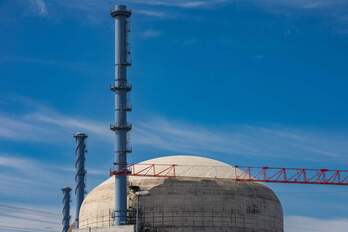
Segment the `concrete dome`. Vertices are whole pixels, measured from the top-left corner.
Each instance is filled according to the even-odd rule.
[[[236,182],[230,179],[234,177],[236,173],[240,175],[241,171],[225,163],[211,159],[195,156],[168,156],[144,161],[143,164],[175,164],[183,166],[176,167],[176,173],[181,178],[145,177],[129,176],[129,185],[138,187],[142,190],[150,190],[150,195],[139,198],[139,206],[142,210],[142,226],[150,231],[180,231],[184,232],[197,230],[206,231],[281,232],[283,231],[283,218],[281,205],[275,194],[267,186],[253,183]],[[114,207],[115,201],[114,197],[115,177],[110,177],[87,195],[81,207],[80,214],[80,228],[97,227],[106,227],[112,225],[111,217]],[[134,194],[128,193],[128,206],[135,208]],[[176,227],[172,228],[175,223]]]
[[[178,165],[175,169],[176,176],[185,177],[215,178],[233,178],[237,175],[241,175],[243,172],[236,168],[228,164],[215,160],[203,157],[198,156],[178,155],[173,156],[166,156],[148,160],[140,163],[141,164],[156,164],[156,172],[160,172],[168,167],[167,165],[171,165],[173,164]],[[132,177],[131,175],[130,180],[142,178],[149,178],[147,177]],[[144,168],[140,165],[136,167],[138,170]],[[243,177],[247,177],[246,175]]]

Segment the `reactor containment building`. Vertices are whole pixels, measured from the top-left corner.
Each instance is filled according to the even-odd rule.
[[[235,167],[219,161],[199,156],[177,155],[160,157],[142,162],[137,167],[141,168],[141,165],[155,165],[158,173],[166,171],[166,164],[176,165],[176,177],[128,175],[127,155],[130,151],[128,133],[132,128],[127,119],[127,114],[130,109],[128,101],[128,94],[132,87],[127,81],[127,68],[130,66],[128,40],[129,24],[128,19],[131,15],[131,11],[125,6],[121,5],[115,8],[111,14],[115,19],[116,46],[116,73],[115,82],[110,89],[115,92],[115,122],[111,126],[116,138],[115,155],[115,162],[111,177],[95,188],[85,196],[83,183],[85,171],[83,165],[79,170],[80,184],[82,204],[77,209],[78,218],[75,223],[69,230],[75,232],[216,232],[283,232],[283,213],[280,201],[271,189],[260,183],[238,181],[234,180],[242,171]],[[70,190],[66,189],[65,204],[68,204]],[[65,224],[69,221],[68,212],[66,212]],[[70,208],[65,207],[65,212]],[[80,153],[83,155],[83,149]]]
[[[133,226],[113,226],[113,214],[115,202],[115,176],[111,177],[92,190],[86,197],[80,210],[80,231],[113,231],[134,231],[155,232],[191,232],[195,231],[216,232],[283,232],[283,214],[280,202],[272,190],[265,185],[251,182],[237,182],[233,180],[236,168],[232,166],[222,162],[198,156],[191,156],[178,155],[174,156],[166,156],[142,162],[141,164],[155,164],[157,168],[162,164],[177,164],[176,174],[181,178],[172,178],[137,176],[128,176],[128,192],[127,197],[128,213],[127,222]]]

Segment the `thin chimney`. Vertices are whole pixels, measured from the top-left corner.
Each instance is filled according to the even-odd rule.
[[[131,109],[128,102],[128,93],[131,89],[131,85],[127,81],[127,68],[131,65],[130,58],[129,60],[130,54],[128,38],[129,28],[129,17],[131,16],[131,12],[125,5],[120,5],[111,12],[111,16],[115,19],[115,81],[111,88],[111,89],[115,94],[115,123],[111,125],[111,130],[115,132],[116,141],[115,156],[115,168],[116,172],[124,172],[127,168],[127,154],[131,152],[131,150],[128,145],[128,133],[131,129],[131,124],[128,123],[127,118],[127,114]],[[116,175],[115,180],[115,225],[123,225],[127,223],[127,175]]]
[[[76,172],[75,178],[76,186],[75,190],[76,198],[76,227],[79,228],[79,214],[81,206],[85,196],[85,174],[86,176],[85,164],[86,156],[85,158],[86,149],[86,145],[85,141],[88,136],[84,133],[79,132],[74,135],[74,137],[76,141],[77,146],[76,147],[76,160],[75,164]]]

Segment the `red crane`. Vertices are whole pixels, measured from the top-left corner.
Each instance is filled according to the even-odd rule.
[[[210,177],[215,175],[214,178],[221,179],[229,179],[242,182],[254,182],[277,183],[302,184],[338,185],[344,186],[348,186],[348,170],[313,169],[299,168],[259,167],[237,166],[205,166],[205,170],[210,173]],[[130,164],[126,170],[116,171],[110,171],[110,175],[125,175],[132,176],[155,177],[173,178],[184,177],[196,177],[188,174],[189,172],[194,173],[194,170],[203,166],[167,164]],[[196,178],[205,177],[201,175],[197,175]],[[221,175],[222,172],[225,175]]]

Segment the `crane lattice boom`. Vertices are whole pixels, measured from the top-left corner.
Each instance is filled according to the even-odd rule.
[[[299,168],[288,168],[266,167],[230,166],[204,166],[205,173],[201,173],[197,176],[191,175],[198,172],[194,170],[202,170],[202,166],[188,165],[164,164],[130,164],[126,170],[112,171],[109,174],[118,176],[125,175],[132,176],[155,177],[173,178],[186,177],[195,177],[200,178],[205,177],[221,179],[231,179],[235,181],[248,182],[282,183],[293,184],[310,184],[331,185],[348,186],[348,170],[313,169]]]

